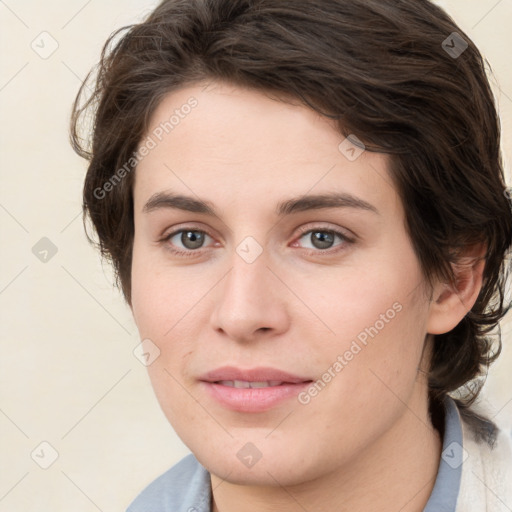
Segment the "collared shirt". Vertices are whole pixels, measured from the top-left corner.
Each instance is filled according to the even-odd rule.
[[[210,474],[197,460],[191,453],[145,488],[128,508],[126,512],[211,512],[211,498],[212,500]],[[441,458],[435,483],[430,497],[423,512],[456,512],[460,489],[463,463],[469,455],[463,446],[463,429],[460,416],[455,402],[450,398],[445,399],[445,425]],[[487,509],[463,508],[464,512],[474,510],[479,512]],[[476,457],[476,449],[470,454]],[[502,501],[506,507],[512,505]],[[473,490],[464,493],[469,496]],[[495,511],[494,507],[486,510]],[[510,446],[506,447],[510,454]],[[503,508],[504,511],[512,508]]]

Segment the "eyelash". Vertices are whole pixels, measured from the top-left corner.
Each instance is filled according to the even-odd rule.
[[[339,237],[343,243],[331,248],[323,250],[319,249],[306,249],[308,255],[316,255],[320,254],[329,255],[340,252],[346,249],[345,246],[355,243],[354,239],[341,232],[334,229],[321,226],[312,227],[308,226],[299,228],[300,236],[297,238],[299,239],[310,233],[317,232],[328,233]],[[167,244],[167,249],[171,251],[174,255],[186,257],[195,257],[202,252],[203,248],[193,250],[191,249],[186,251],[173,248],[168,243],[175,235],[189,231],[197,233],[201,233],[206,235],[213,239],[214,237],[204,230],[198,229],[192,226],[188,227],[185,226],[178,230],[174,231],[160,239],[159,242]]]

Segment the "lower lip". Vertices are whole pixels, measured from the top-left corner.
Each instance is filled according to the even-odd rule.
[[[310,386],[311,382],[304,382],[296,384],[285,384],[263,388],[236,388],[215,383],[209,382],[202,382],[207,392],[217,401],[222,405],[231,410],[241,412],[263,412],[272,408],[291,398],[297,397],[300,392]]]

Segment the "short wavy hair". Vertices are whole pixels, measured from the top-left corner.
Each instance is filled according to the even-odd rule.
[[[483,375],[502,349],[499,322],[511,306],[506,303],[505,286],[510,267],[508,255],[512,241],[512,208],[505,182],[500,150],[500,123],[486,71],[486,62],[472,41],[441,8],[425,0],[169,0],[161,3],[143,22],[118,29],[105,43],[98,66],[92,69],[76,97],[71,118],[71,140],[74,150],[89,161],[83,194],[84,219],[90,216],[102,255],[110,260],[127,303],[131,304],[131,263],[134,232],[132,192],[136,163],[132,157],[149,126],[150,117],[166,94],[184,86],[214,80],[293,98],[337,123],[341,135],[355,134],[369,150],[389,154],[390,172],[406,211],[406,227],[427,283],[436,277],[455,284],[453,266],[465,249],[474,244],[486,244],[483,286],[474,306],[452,331],[434,337],[429,383],[430,398],[439,402],[450,392],[465,390],[458,401],[462,409],[473,402],[481,386],[467,386]],[[97,194],[121,167],[123,179],[106,194]],[[92,131],[84,140],[80,134],[81,119],[91,113]],[[83,99],[91,81],[92,94]]]

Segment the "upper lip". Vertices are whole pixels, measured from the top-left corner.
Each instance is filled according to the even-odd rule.
[[[225,366],[210,371],[201,376],[200,380],[209,382],[226,381],[242,381],[255,382],[278,381],[294,384],[311,381],[311,378],[298,376],[278,369],[267,367],[260,367],[243,369],[230,366]]]

